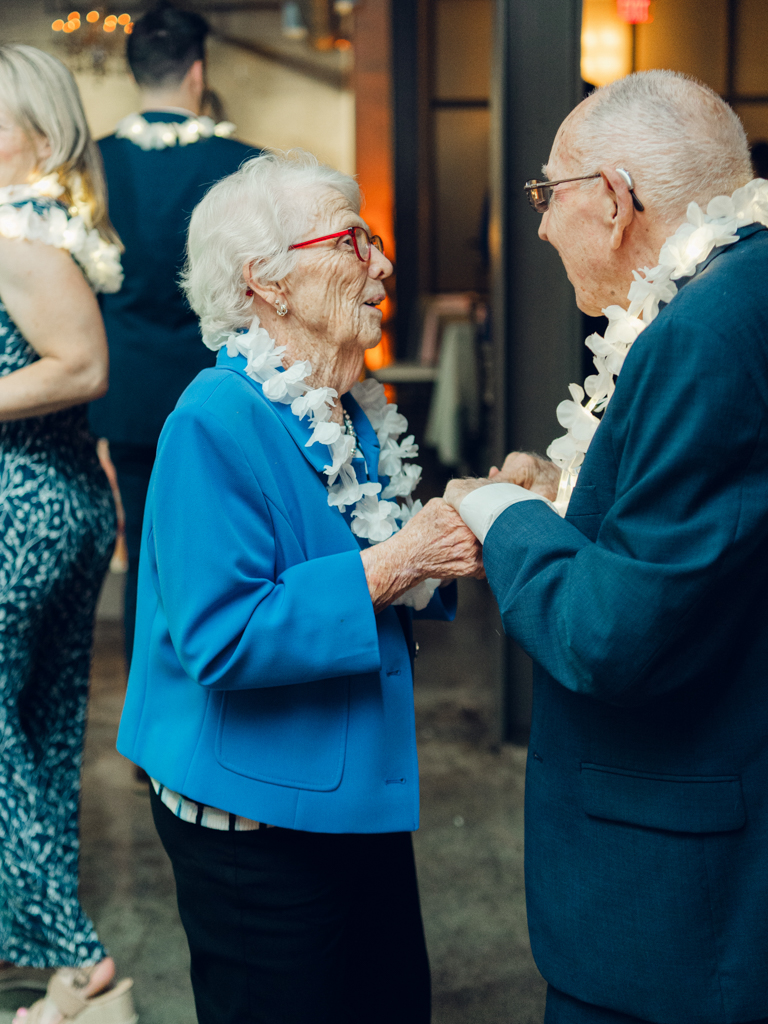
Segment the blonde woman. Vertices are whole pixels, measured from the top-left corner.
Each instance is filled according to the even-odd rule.
[[[129,1023],[134,1017],[128,980],[113,988],[114,968],[77,898],[79,773],[84,732],[94,607],[114,541],[115,515],[109,485],[97,459],[94,440],[87,428],[85,403],[105,393],[108,374],[107,348],[94,291],[120,288],[119,244],[108,222],[102,172],[73,78],[58,60],[28,46],[0,45],[0,958],[0,987],[17,987],[24,968],[56,968],[45,998],[16,1016],[18,1023],[47,1024],[79,1020]]]

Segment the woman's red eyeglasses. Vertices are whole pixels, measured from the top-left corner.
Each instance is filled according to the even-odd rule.
[[[345,236],[350,236],[358,259],[363,262],[369,261],[372,246],[382,253],[384,252],[383,242],[379,235],[369,235],[364,228],[357,226],[341,231],[294,244],[289,246],[289,249],[299,249],[322,241]]]

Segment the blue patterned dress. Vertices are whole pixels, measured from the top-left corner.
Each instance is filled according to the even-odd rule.
[[[99,464],[84,405],[51,414],[0,423],[0,958],[24,966],[77,966],[95,963],[106,955],[78,899],[78,824],[80,771],[84,736],[95,604],[115,540],[115,514],[109,485]],[[0,301],[0,375],[7,375],[39,359]],[[44,210],[46,201],[35,200],[35,209]]]

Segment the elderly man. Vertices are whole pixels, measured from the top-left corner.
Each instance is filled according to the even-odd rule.
[[[605,339],[591,337],[598,373],[574,397],[557,411],[568,432],[549,451],[565,472],[554,508],[553,463],[515,453],[492,480],[452,481],[445,495],[484,544],[485,569],[508,631],[535,659],[535,701],[527,775],[526,877],[531,944],[537,963],[549,983],[546,1024],[651,1021],[661,1024],[727,1024],[768,1019],[768,702],[765,697],[768,656],[768,230],[767,183],[752,181],[745,134],[735,114],[710,89],[667,71],[631,75],[581,102],[560,128],[544,173],[553,184],[528,187],[542,216],[539,235],[557,247],[584,313],[608,308],[611,324]],[[583,458],[565,519],[560,513]]]

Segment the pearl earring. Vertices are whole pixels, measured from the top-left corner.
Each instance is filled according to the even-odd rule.
[[[283,317],[287,314],[288,310],[287,303],[280,301],[282,302],[276,302],[276,311],[278,316]]]

